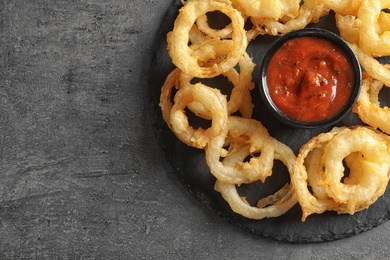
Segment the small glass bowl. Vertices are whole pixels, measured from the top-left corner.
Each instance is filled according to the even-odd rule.
[[[336,34],[327,30],[319,28],[304,28],[306,29],[297,30],[286,34],[280,37],[265,54],[260,69],[260,79],[259,90],[264,103],[272,115],[285,124],[293,127],[306,128],[312,128],[327,127],[335,124],[341,120],[350,112],[360,93],[362,78],[361,68],[357,58],[354,52],[342,38]],[[289,117],[279,109],[273,101],[270,95],[267,83],[267,71],[269,63],[276,51],[286,42],[294,38],[301,37],[307,37],[305,36],[322,38],[331,42],[340,48],[347,58],[352,66],[354,78],[352,82],[352,91],[349,99],[343,108],[336,114],[330,117],[320,121],[302,121]]]

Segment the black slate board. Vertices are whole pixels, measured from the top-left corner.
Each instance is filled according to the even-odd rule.
[[[204,151],[189,147],[179,141],[170,130],[162,118],[159,102],[160,91],[166,77],[174,68],[166,49],[166,33],[172,30],[174,21],[182,4],[175,0],[171,7],[167,12],[160,31],[156,38],[156,45],[150,75],[150,92],[153,122],[159,144],[173,168],[176,176],[203,204],[227,221],[253,234],[280,241],[295,242],[321,242],[337,240],[358,234],[382,224],[390,218],[390,187],[369,209],[350,215],[346,214],[340,215],[334,212],[327,212],[320,215],[310,215],[305,222],[301,222],[302,213],[298,204],[281,217],[261,220],[253,220],[245,218],[233,212],[222,198],[218,192],[214,191],[214,177],[210,174],[209,169],[204,159]],[[255,107],[253,117],[263,123],[272,136],[291,147],[297,155],[300,147],[312,137],[322,132],[329,131],[333,126],[323,129],[310,129],[306,130],[289,127],[277,121],[262,104],[257,88],[259,79],[258,65],[253,74],[253,80],[256,84],[256,88],[251,93]],[[266,194],[270,194],[282,186],[288,179],[288,173],[283,165],[276,163],[274,171],[284,172],[283,178],[270,177],[265,184],[257,183],[240,187],[240,192],[246,193],[250,200]],[[277,38],[270,36],[260,36],[249,44],[247,51],[257,65],[261,63],[264,54]],[[334,19],[334,13],[330,14],[311,26],[320,27],[338,33]],[[345,125],[356,125],[362,123],[355,114],[351,113],[336,126]],[[390,91],[383,90],[381,94],[381,104],[390,106]],[[382,62],[388,62],[386,57]],[[270,188],[268,182],[273,182]]]

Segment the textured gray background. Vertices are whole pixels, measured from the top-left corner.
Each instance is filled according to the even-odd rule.
[[[71,0],[38,0],[34,1],[2,0],[0,4],[0,208],[0,259],[245,259],[330,259],[389,259],[390,223],[386,223],[372,230],[350,238],[328,243],[314,244],[295,244],[281,243],[253,236],[221,220],[196,200],[175,178],[170,167],[158,147],[148,112],[148,70],[151,62],[154,42],[165,12],[171,4],[171,0]]]

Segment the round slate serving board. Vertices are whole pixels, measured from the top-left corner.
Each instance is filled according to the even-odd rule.
[[[281,217],[259,220],[253,220],[245,218],[233,212],[228,205],[214,189],[215,178],[211,174],[204,158],[204,151],[186,146],[174,136],[162,118],[159,102],[161,88],[168,74],[175,68],[167,52],[166,34],[172,30],[174,21],[182,4],[179,0],[174,2],[167,13],[161,27],[160,33],[156,37],[156,43],[150,75],[150,94],[151,110],[155,131],[162,149],[173,168],[177,177],[203,204],[227,221],[253,234],[280,241],[297,242],[318,242],[331,241],[355,235],[375,227],[386,221],[390,218],[390,187],[369,209],[350,215],[346,214],[340,215],[334,212],[327,212],[320,215],[310,215],[305,222],[301,222],[302,213],[298,204]],[[322,132],[329,131],[333,126],[321,129],[310,129],[306,130],[289,127],[276,120],[262,104],[258,89],[259,75],[259,66],[257,66],[253,74],[253,81],[257,84],[251,94],[255,105],[253,118],[262,122],[272,136],[291,147],[296,155],[300,147],[312,137]],[[274,172],[279,172],[278,177],[272,175],[264,184],[256,183],[248,185],[243,185],[239,188],[239,192],[246,195],[249,201],[255,201],[259,198],[272,193],[289,181],[288,172],[281,163],[275,162]],[[247,52],[256,64],[260,64],[264,54],[278,37],[266,36],[258,36],[248,47]],[[322,18],[319,23],[310,26],[320,27],[338,33],[334,19],[335,14],[331,13],[327,16]],[[337,126],[363,124],[354,113],[350,113],[347,117],[337,124]],[[390,91],[383,90],[380,95],[382,105],[390,106]],[[381,61],[387,64],[387,57]]]

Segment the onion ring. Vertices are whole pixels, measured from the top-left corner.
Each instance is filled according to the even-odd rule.
[[[390,55],[390,31],[379,32],[382,34],[378,34],[378,20],[383,9],[390,8],[390,1],[386,0],[366,0],[362,2],[362,3],[358,13],[358,18],[362,21],[360,30],[359,39],[359,45],[365,52],[370,54],[374,56],[385,56]]]
[[[230,116],[224,133],[210,140],[205,150],[206,160],[212,174],[218,179],[224,182],[232,184],[250,183],[259,180],[264,181],[266,177],[270,176],[272,173],[274,154],[274,146],[266,128],[258,121],[253,119],[247,119],[234,116]],[[234,166],[225,164],[223,160],[220,162],[220,156],[226,156],[226,150],[222,147],[226,144],[226,140],[230,140],[230,147],[233,148],[236,140],[243,140],[250,144],[247,150],[237,149],[229,149],[230,154],[239,152],[244,153],[245,157],[249,155],[253,155],[248,162],[241,161]],[[260,156],[255,154],[260,152]]]
[[[204,148],[210,139],[217,137],[225,130],[227,122],[227,105],[226,96],[222,95],[219,90],[212,88],[198,82],[197,84],[193,85],[182,86],[176,94],[174,98],[174,104],[172,107],[170,115],[170,122],[173,131],[178,138],[180,140],[190,146],[197,148]],[[188,104],[195,101],[202,104],[205,108],[209,110],[212,116],[212,123],[210,127],[206,129],[201,128],[195,129],[190,126],[186,115],[184,109]]]
[[[258,220],[266,218],[277,217],[284,214],[294,206],[297,202],[294,190],[290,184],[287,184],[274,194],[259,200],[256,206],[252,206],[243,198],[237,193],[236,185],[217,180],[214,187],[216,191],[220,192],[222,196],[230,206],[233,211],[245,217]],[[292,172],[294,161],[295,163],[295,156],[291,149],[275,139],[271,139],[275,147],[275,159],[281,160],[285,165],[290,173]],[[235,164],[238,163],[233,161],[226,164]]]
[[[357,210],[361,209],[362,205],[369,205],[383,194],[388,183],[389,165],[389,159],[388,146],[390,143],[390,138],[382,138],[385,136],[363,127],[359,127],[352,130],[348,129],[343,131],[336,136],[328,143],[324,149],[324,153],[323,157],[324,163],[324,179],[322,184],[328,195],[337,202],[345,204],[347,209],[351,214]],[[361,165],[364,173],[359,179],[359,183],[355,185],[344,184],[341,180],[344,174],[343,159],[353,152],[358,152],[362,153],[364,160]]]
[[[387,186],[389,179],[390,163],[390,155],[389,150],[390,138],[386,135],[375,131],[367,127],[362,127],[348,128],[344,127],[335,129],[330,132],[321,134],[313,138],[302,147],[294,167],[294,173],[291,179],[293,184],[296,189],[297,197],[303,211],[302,222],[310,215],[314,213],[320,214],[329,210],[337,211],[339,214],[344,213],[352,214],[368,207],[378,199],[384,192]],[[350,176],[342,181],[344,170],[343,162],[344,158],[350,170]],[[307,184],[311,185],[312,193],[309,190]]]
[[[240,73],[238,74],[235,68],[230,69],[228,72],[222,73],[233,85],[229,98],[227,102],[227,106],[228,116],[236,112],[236,111],[245,109],[246,117],[250,117],[249,112],[251,115],[251,101],[249,95],[249,90],[253,89],[254,85],[252,81],[252,75],[255,65],[250,58],[246,52],[244,53],[238,64]],[[210,119],[211,115],[209,111],[199,104],[194,102],[188,105],[189,109],[198,116],[206,119]],[[180,81],[182,85],[190,83],[194,78],[181,72]]]
[[[230,2],[225,2],[205,0],[200,0],[198,1],[188,1],[179,11],[179,13],[175,21],[173,30],[167,35],[169,55],[170,55],[173,63],[185,73],[194,77],[204,78],[209,77],[214,77],[229,70],[236,65],[246,50],[247,44],[247,40],[244,28],[244,20],[240,13],[231,6]],[[230,18],[233,30],[232,35],[232,44],[233,48],[228,53],[226,58],[221,62],[210,67],[203,67],[199,65],[197,57],[192,55],[192,49],[188,46],[189,40],[189,33],[195,23],[197,18],[209,12],[213,12],[214,11],[220,11]]]

